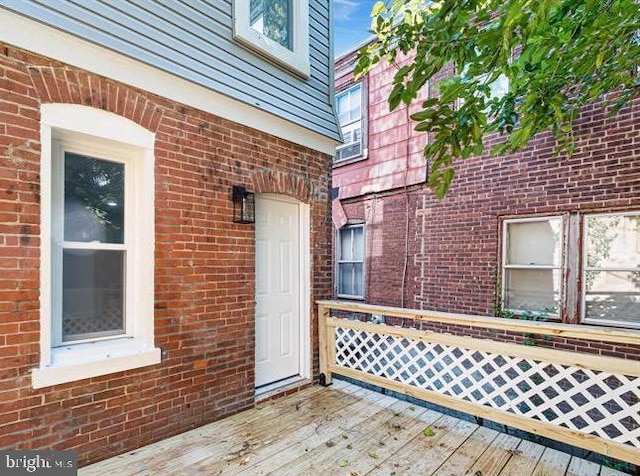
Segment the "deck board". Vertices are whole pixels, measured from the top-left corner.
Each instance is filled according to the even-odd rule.
[[[288,397],[260,404],[255,408],[199,428],[81,469],[80,476],[220,475],[261,476],[335,475],[382,476],[396,475],[453,476],[464,475],[523,476],[586,475],[617,476],[621,473],[531,442],[380,394],[336,379],[331,388],[312,387]]]
[[[511,457],[501,471],[500,476],[512,476],[529,475],[533,473],[546,447],[533,442],[525,440],[520,440],[519,443],[512,453]]]
[[[509,461],[513,457],[520,440],[520,439],[507,434],[498,432],[498,434],[492,443],[476,462],[467,472],[472,475],[477,474],[484,476],[496,476],[501,475],[504,468]]]

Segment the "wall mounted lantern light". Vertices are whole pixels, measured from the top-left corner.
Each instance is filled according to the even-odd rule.
[[[247,191],[245,187],[234,185],[232,189],[232,198],[234,207],[233,216],[233,223],[250,224],[255,223],[255,193]]]

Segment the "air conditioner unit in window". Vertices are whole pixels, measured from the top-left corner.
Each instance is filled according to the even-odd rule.
[[[357,143],[348,144],[342,147],[336,151],[335,162],[359,156],[362,154],[362,147],[360,142],[355,142]]]

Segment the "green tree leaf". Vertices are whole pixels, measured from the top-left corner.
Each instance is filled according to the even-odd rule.
[[[417,131],[432,134],[433,140],[425,149],[425,156],[431,165],[428,183],[439,197],[445,197],[453,179],[456,161],[481,153],[487,134],[501,134],[503,138],[489,149],[493,155],[522,150],[537,133],[549,130],[558,141],[557,153],[570,154],[575,150],[573,123],[585,105],[602,100],[606,92],[606,104],[614,115],[640,94],[638,68],[640,53],[640,1],[628,0],[454,0],[449,1],[395,0],[376,3],[372,11],[372,27],[376,40],[358,52],[356,75],[365,74],[383,60],[393,65],[400,54],[413,56],[413,61],[398,68],[388,100],[391,111],[402,103],[411,104],[428,82],[431,93],[420,111],[412,115]]]

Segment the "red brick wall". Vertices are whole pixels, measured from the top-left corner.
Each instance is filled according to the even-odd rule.
[[[232,224],[231,185],[241,183],[254,191],[289,194],[311,205],[312,301],[331,296],[331,264],[329,208],[330,157],[234,123],[56,62],[0,44],[0,447],[77,449],[81,463],[86,464],[186,430],[252,406],[254,398],[254,227]],[[37,390],[31,389],[31,369],[39,364],[39,230],[40,217],[39,174],[40,166],[39,105],[50,102],[75,103],[101,108],[130,119],[156,133],[156,172],[155,341],[163,356],[159,365]],[[317,372],[317,335],[313,334],[314,376]]]
[[[420,211],[422,251],[416,258],[422,262],[423,277],[416,281],[416,307],[466,313],[489,314],[493,312],[499,267],[499,221],[501,217],[575,213],[604,212],[618,210],[640,210],[640,98],[633,103],[614,117],[609,117],[600,106],[586,108],[576,126],[577,149],[570,158],[554,155],[555,141],[546,133],[540,134],[520,153],[497,157],[481,156],[457,164],[457,176],[448,196],[439,203],[430,192],[425,192],[425,202]]]
[[[571,157],[554,155],[555,141],[546,133],[537,135],[524,151],[500,157],[481,156],[457,162],[455,181],[447,197],[439,202],[423,184],[405,188],[388,189],[380,193],[369,193],[365,187],[359,196],[342,200],[348,219],[363,219],[367,225],[367,268],[366,298],[368,303],[397,306],[401,303],[402,282],[405,281],[405,307],[493,316],[500,268],[500,220],[505,217],[632,210],[640,211],[640,98],[614,117],[609,116],[601,104],[585,108],[576,125],[577,149]],[[568,340],[551,344],[559,348],[632,358],[640,356],[640,347],[597,343],[599,347],[591,347],[583,342]],[[359,176],[371,175],[377,164],[365,160],[359,163]],[[505,335],[493,337],[502,340],[517,340],[522,337]],[[407,252],[409,256],[406,277],[401,276]],[[408,195],[408,233],[404,212]],[[334,170],[334,176],[341,177],[345,167]],[[498,139],[494,137],[487,141],[487,150]],[[565,318],[577,320],[576,313]],[[334,186],[341,184],[335,179]]]
[[[417,200],[421,200],[421,194],[414,189],[400,189],[387,195],[375,196],[344,201],[343,206],[349,219],[365,222],[365,299],[368,303],[402,307],[413,307],[414,279],[419,271],[415,264],[416,246],[416,212]],[[405,264],[408,270],[405,275]]]

